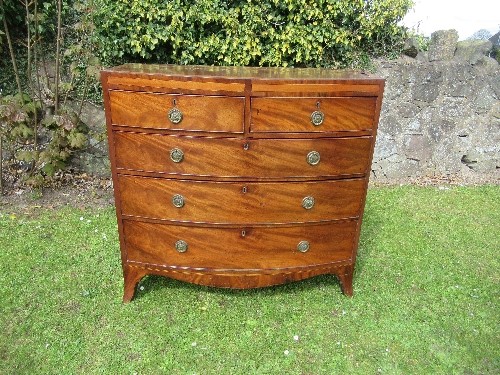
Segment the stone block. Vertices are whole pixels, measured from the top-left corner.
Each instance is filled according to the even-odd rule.
[[[430,139],[435,143],[440,143],[444,138],[454,137],[453,130],[456,125],[456,121],[441,118],[436,115],[432,122],[427,124],[427,133]]]
[[[406,177],[406,171],[401,167],[403,163],[404,159],[399,154],[395,154],[383,159],[373,161],[371,168],[374,179],[378,181],[385,180],[400,179]]]
[[[443,61],[450,60],[454,57],[456,46],[459,36],[457,31],[453,29],[449,30],[440,30],[435,32],[431,34],[431,40],[429,45],[428,54],[429,61]]]
[[[422,64],[416,72],[415,83],[412,88],[412,100],[429,103],[433,102],[438,97],[444,78],[442,67],[440,64],[428,64],[424,65]]]
[[[404,102],[399,106],[398,107],[398,115],[404,118],[412,118],[416,116],[419,112],[420,111],[420,107],[411,102]]]
[[[485,56],[484,56],[474,65],[473,66],[474,68],[479,74],[484,75],[490,75],[492,76],[499,75],[499,62],[495,59],[491,57]]]
[[[457,62],[452,65],[451,65],[449,70],[451,74],[449,75],[449,79],[452,80],[457,80],[462,82],[466,82],[475,79],[474,68],[467,64],[461,63],[462,62]]]
[[[470,83],[466,82],[462,82],[455,80],[451,80],[450,84],[445,88],[445,94],[446,94],[452,97],[465,98],[469,98],[473,96],[474,92],[474,88]]]
[[[376,161],[386,159],[396,154],[397,152],[396,142],[394,138],[383,132],[379,132],[377,136],[376,144],[375,146],[373,159]]]
[[[416,161],[421,161],[425,162],[429,160],[433,154],[432,145],[428,138],[422,135],[407,135],[403,137],[402,152],[406,158]]]
[[[80,153],[73,158],[72,158],[71,162],[74,168],[90,175],[107,178],[111,177],[111,170],[110,163],[109,159],[107,155],[103,155],[90,148],[88,151]]]
[[[408,56],[413,58],[417,57],[417,56],[419,52],[418,42],[416,38],[415,37],[411,37],[406,40],[404,45],[403,48],[403,53]]]
[[[494,92],[497,99],[500,99],[500,72],[496,72],[499,73],[493,76],[492,77],[490,81],[490,86],[491,88]]]
[[[102,107],[99,107],[85,101],[82,107],[82,111],[80,117],[83,122],[91,129],[95,131],[104,131],[106,127],[105,113]],[[78,103],[72,103],[71,105],[76,111]]]
[[[492,107],[492,108],[490,112],[492,116],[496,119],[500,119],[500,101],[497,101]]]
[[[386,134],[393,136],[400,134],[403,128],[401,120],[399,117],[392,113],[388,115],[383,117],[384,118],[379,121],[379,129],[385,133]]]
[[[473,106],[476,112],[482,114],[480,113],[485,113],[489,112],[498,101],[495,97],[493,92],[487,87],[482,87],[477,94],[473,102]]]
[[[416,85],[415,85],[412,91],[412,96],[413,100],[425,102],[430,103],[434,101],[438,97],[439,93],[439,84],[435,82],[426,82]]]
[[[418,62],[425,63],[429,61],[429,56],[427,51],[420,51],[415,58]]]
[[[470,110],[466,99],[461,97],[457,98],[449,97],[444,97],[441,101],[438,111],[439,115],[443,118],[447,119],[451,119],[462,118],[467,115]]]
[[[479,152],[476,150],[472,150],[461,157],[461,162],[469,168],[479,172],[485,172],[494,171],[499,164],[499,159],[495,156],[499,155],[492,152]]]
[[[492,45],[491,41],[487,40],[466,40],[464,41],[460,41],[456,44],[455,57],[457,59],[468,62],[469,64],[474,65],[479,61],[485,56],[487,56],[492,49]]]
[[[462,169],[463,165],[461,162],[461,158],[463,154],[463,146],[456,142],[458,137],[449,136],[445,138],[439,143],[436,146],[433,154],[431,160],[432,164],[434,165],[436,170],[443,174],[452,174],[459,173]]]

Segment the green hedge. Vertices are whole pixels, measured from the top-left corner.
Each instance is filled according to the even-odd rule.
[[[108,65],[128,61],[135,61],[189,64],[262,66],[318,66],[339,67],[364,65],[370,56],[386,56],[398,51],[405,36],[405,29],[397,24],[404,16],[412,4],[412,0],[251,0],[170,0],[95,0],[94,23],[96,27],[94,35],[101,60]]]

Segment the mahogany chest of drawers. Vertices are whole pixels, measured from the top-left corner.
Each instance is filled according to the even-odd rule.
[[[352,295],[352,280],[384,83],[381,79],[355,72],[316,69],[220,67],[128,64],[101,71],[124,279],[124,302],[130,301],[141,278],[150,273],[203,285],[232,288],[255,288],[299,280],[322,274],[337,275],[345,295]]]

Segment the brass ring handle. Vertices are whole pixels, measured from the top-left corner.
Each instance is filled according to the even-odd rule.
[[[298,251],[304,253],[308,251],[310,247],[310,245],[308,241],[303,240],[298,243],[297,248]]]
[[[314,197],[310,196],[307,196],[303,198],[302,203],[302,207],[305,209],[309,210],[313,208],[315,203],[315,201]]]
[[[172,202],[173,206],[177,208],[181,208],[184,206],[185,202],[184,198],[183,196],[179,194],[175,194],[172,198]]]
[[[184,154],[182,150],[178,148],[175,148],[171,150],[170,154],[170,158],[173,162],[178,163],[179,163],[183,160],[184,156]]]
[[[319,164],[320,160],[320,153],[316,151],[310,151],[307,155],[306,159],[308,164],[312,166]]]
[[[168,111],[168,118],[172,124],[178,124],[182,121],[183,117],[183,115],[181,111],[178,108],[174,107]]]
[[[315,126],[319,126],[323,123],[324,119],[324,113],[318,110],[312,112],[310,117],[311,123]]]
[[[182,240],[179,240],[175,242],[175,248],[179,253],[183,253],[187,251],[188,247],[188,245],[186,241]]]

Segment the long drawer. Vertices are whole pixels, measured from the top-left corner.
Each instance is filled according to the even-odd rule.
[[[249,270],[284,269],[293,267],[326,265],[351,259],[353,248],[353,239],[356,231],[357,221],[345,221],[332,224],[283,227],[215,228],[158,224],[128,220],[123,221],[127,262],[162,266],[177,269],[223,269]]]
[[[228,177],[241,179],[258,178],[271,178],[306,177],[314,178],[357,175],[363,175],[368,172],[372,137],[304,139],[244,139],[177,136],[116,131],[113,136],[116,150],[116,165],[119,170],[131,170],[160,173],[175,176],[191,176]]]
[[[294,183],[287,184],[270,182],[254,183],[243,183],[161,179],[148,177],[118,176],[119,188],[122,201],[122,215],[186,222],[211,223],[288,223],[332,220],[359,216],[365,183],[364,179]]]

